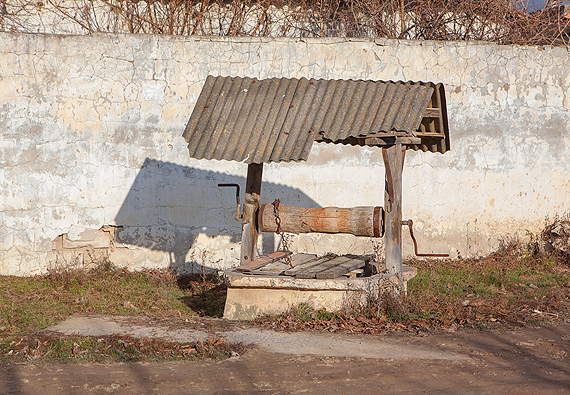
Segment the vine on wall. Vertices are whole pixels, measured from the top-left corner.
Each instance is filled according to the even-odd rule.
[[[570,7],[558,5],[554,0],[549,2],[542,8],[536,11],[524,0],[265,0],[20,0],[0,0],[0,31],[88,34],[97,32],[190,35],[287,37],[345,37],[429,40],[482,40],[503,44],[542,45],[568,45],[570,36]]]

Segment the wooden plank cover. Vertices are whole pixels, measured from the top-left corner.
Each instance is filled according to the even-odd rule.
[[[315,278],[317,274],[323,271],[341,264],[351,260],[351,258],[343,257],[345,256],[341,256],[326,261],[321,263],[306,270],[298,272],[296,275],[297,278],[305,278],[303,279]]]
[[[286,270],[284,273],[285,275],[294,276],[300,271],[304,271],[314,266],[318,265],[331,259],[330,257],[323,257],[325,258],[320,258],[315,260],[309,261],[305,263],[295,267],[291,269]]]
[[[281,259],[276,261],[272,263],[269,263],[264,266],[252,271],[252,274],[259,274],[263,275],[272,274],[280,274],[287,270],[303,264],[310,261],[314,260],[317,256],[314,254],[309,254],[302,253],[291,256],[291,265],[288,264],[285,259]]]
[[[283,260],[279,260],[272,263],[267,264],[264,266],[251,271],[251,274],[256,275],[278,275],[282,273],[291,267]]]
[[[280,259],[285,257],[291,254],[290,252],[280,251],[276,251],[276,252],[266,255],[248,263],[241,266],[236,269],[239,272],[245,273],[250,272],[266,265]]]
[[[358,269],[362,267],[366,264],[366,261],[362,259],[351,259],[334,267],[332,267],[327,269],[316,274],[315,278],[320,279],[333,279],[341,276],[348,273],[353,270]]]
[[[366,262],[370,260],[370,257],[363,257],[355,255],[347,255],[335,257],[323,257],[317,259],[317,255],[304,253],[292,255],[291,260],[292,268],[284,259],[289,253],[282,251],[278,251],[273,253],[259,258],[245,265],[238,267],[237,271],[247,274],[258,275],[283,275],[292,276],[303,279],[308,279],[312,278],[321,279],[333,279],[365,266]]]
[[[293,268],[314,260],[317,259],[317,255],[313,254],[300,253],[295,255],[291,257],[291,265]]]

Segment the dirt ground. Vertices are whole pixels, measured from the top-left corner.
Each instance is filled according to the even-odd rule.
[[[466,330],[455,332],[432,332],[425,334],[402,333],[378,335],[346,334],[315,332],[277,332],[251,327],[238,328],[234,327],[209,335],[256,345],[250,352],[220,361],[113,364],[49,364],[37,365],[29,364],[0,366],[0,394],[125,394],[180,394],[184,393],[215,394],[250,394],[254,393],[295,394],[428,393],[497,394],[508,393],[544,395],[570,393],[570,322],[556,325],[507,331],[486,331]],[[128,326],[122,321],[121,325],[128,332]],[[104,326],[108,329],[113,326],[107,322]],[[137,330],[145,326],[138,322]]]

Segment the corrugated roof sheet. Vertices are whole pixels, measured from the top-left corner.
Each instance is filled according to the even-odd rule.
[[[307,160],[314,139],[337,143],[349,143],[370,136],[377,136],[390,132],[401,132],[412,137],[420,128],[427,108],[433,100],[435,85],[430,83],[338,80],[317,80],[277,78],[262,80],[252,78],[208,76],[183,135],[187,142],[191,158],[203,159],[231,160],[252,163]],[[444,152],[449,148],[431,144],[427,146],[418,145],[412,148]],[[442,130],[427,130],[427,136],[443,137]]]

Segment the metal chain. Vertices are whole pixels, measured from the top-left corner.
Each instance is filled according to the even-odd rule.
[[[276,233],[278,234],[282,233],[281,230],[281,220],[279,214],[279,209],[280,201],[281,200],[277,199],[271,204],[274,206],[274,213],[275,219],[277,226]]]
[[[289,245],[288,238],[285,234],[281,229],[281,219],[279,215],[279,210],[280,200],[276,199],[272,204],[274,209],[274,213],[276,225],[277,225],[276,234],[279,234],[281,237],[281,243],[283,251],[288,253],[284,258],[285,263],[292,268],[293,267],[291,259],[291,253],[289,250]]]

